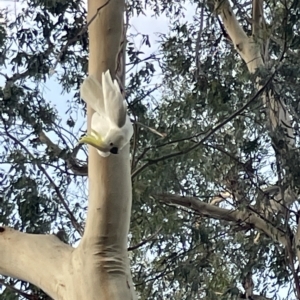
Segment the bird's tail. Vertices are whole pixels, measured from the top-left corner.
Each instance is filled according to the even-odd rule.
[[[81,97],[86,103],[88,105],[95,111],[99,113],[103,111],[104,109],[103,96],[103,92],[102,87],[100,83],[94,76],[90,75],[83,82],[80,88],[80,95]]]

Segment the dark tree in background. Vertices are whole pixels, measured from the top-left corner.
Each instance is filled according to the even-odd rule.
[[[299,264],[300,231],[298,205],[300,174],[299,142],[298,137],[300,82],[298,72],[300,65],[300,1],[139,1],[135,0],[126,2],[125,25],[127,30],[126,97],[135,132],[131,145],[131,173],[133,198],[128,248],[134,285],[139,299],[300,299]],[[0,132],[0,224],[28,233],[57,235],[64,243],[76,247],[84,230],[87,210],[87,182],[88,168],[87,149],[76,143],[85,130],[85,107],[79,96],[79,88],[88,71],[88,38],[85,5],[82,1],[27,1],[27,6],[14,18],[0,24],[0,107],[1,113]],[[131,17],[146,15],[155,22],[155,16],[166,16],[170,22],[168,34],[158,34],[159,50],[151,52],[156,46],[146,33],[131,34]],[[1,277],[1,299],[49,299],[42,291],[28,283],[8,277]],[[61,112],[54,106],[50,96],[45,96],[44,85],[56,81],[63,89],[68,110]],[[184,18],[187,6],[195,11],[191,18]]]

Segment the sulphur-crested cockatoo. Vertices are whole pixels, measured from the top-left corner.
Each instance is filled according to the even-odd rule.
[[[102,74],[102,86],[94,76],[88,76],[83,82],[80,89],[81,98],[95,111],[91,120],[91,133],[83,137],[79,141],[79,143],[86,143],[96,148],[101,156],[106,157],[110,155],[110,153],[116,154],[127,144],[128,144],[133,134],[133,128],[128,115],[127,114],[127,105],[122,95],[118,84],[116,80],[112,81],[112,79],[108,69],[106,72]]]

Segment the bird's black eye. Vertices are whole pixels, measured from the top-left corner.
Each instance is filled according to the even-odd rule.
[[[113,143],[111,141],[110,146],[113,146]]]

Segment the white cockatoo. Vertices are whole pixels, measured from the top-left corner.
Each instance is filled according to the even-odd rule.
[[[81,86],[80,91],[81,98],[95,111],[91,120],[91,133],[86,135],[79,140],[79,143],[85,143],[97,148],[98,152],[101,156],[106,157],[110,155],[110,153],[117,154],[125,145],[129,143],[133,133],[133,127],[127,112],[127,105],[122,95],[118,84],[116,80],[112,81],[112,79],[109,70],[102,74],[102,86],[96,78],[90,75],[84,81]]]

